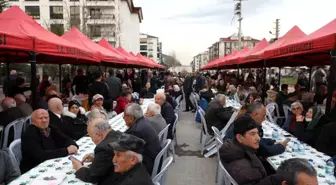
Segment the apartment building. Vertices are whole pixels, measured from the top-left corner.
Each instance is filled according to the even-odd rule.
[[[161,63],[163,62],[162,57],[162,42],[159,42],[159,38],[155,36],[150,35],[141,33],[140,35],[139,44],[140,48],[140,52],[142,55],[155,60],[156,62]]]
[[[193,71],[198,71],[202,66],[206,65],[209,61],[209,53],[210,52],[206,51],[202,53],[197,54],[199,55],[194,56],[193,60],[191,64]]]
[[[82,32],[95,41],[105,38],[112,45],[116,47],[120,46],[124,47],[127,51],[131,51],[135,53],[139,53],[139,40],[140,24],[143,19],[142,9],[139,7],[134,7],[133,0],[9,0],[10,4],[18,6],[44,27],[50,30],[56,34],[61,35],[72,27],[74,26],[81,30]]]
[[[213,44],[208,48],[209,56],[209,61],[212,61],[219,58],[227,55],[233,52],[234,51],[239,49],[238,42],[238,36],[235,34],[225,38],[220,38],[219,41],[218,41]],[[253,48],[260,40],[255,39],[249,36],[245,36],[241,38],[242,47],[241,49],[245,47],[246,46],[250,46],[248,47]]]

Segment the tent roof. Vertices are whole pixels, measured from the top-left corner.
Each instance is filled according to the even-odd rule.
[[[144,56],[139,53],[135,56],[138,57],[140,59],[146,60],[147,61],[152,65],[153,65],[154,68],[163,68],[165,67],[157,63],[153,60]]]
[[[75,43],[93,51],[98,55],[99,55],[102,61],[113,63],[119,63],[126,64],[126,61],[123,61],[118,55],[107,49],[95,43],[90,39],[82,33],[75,27],[73,27],[73,28],[64,34],[63,33],[62,38],[67,39],[67,40]]]
[[[119,51],[109,44],[109,43],[106,39],[102,38],[98,43],[98,45],[99,45],[109,50],[115,54],[116,56],[117,57],[121,57],[119,58],[125,61],[128,59],[121,53]]]
[[[38,53],[37,58],[37,62],[58,63],[86,63],[99,62],[99,57],[95,55],[95,53],[88,49],[70,42],[60,37],[45,29],[30,17],[17,6],[13,6],[0,14],[0,37],[2,42],[0,42],[0,55],[9,56],[13,57],[14,56],[19,57],[14,60],[20,62],[27,62],[29,58],[28,52],[34,52]],[[11,61],[12,59],[7,59],[7,61]],[[55,57],[48,57],[51,55]],[[23,61],[21,57],[25,58]]]
[[[271,55],[268,56],[271,58],[275,58],[289,56],[300,55],[317,53],[321,52],[325,52],[336,49],[335,48],[336,42],[336,19],[335,19],[330,22],[324,26],[312,33],[306,36],[296,40],[293,42],[283,46],[274,51]]]
[[[139,61],[140,60],[135,57],[131,55],[121,46],[120,45],[117,49],[117,51],[118,51],[130,61],[132,61],[134,64],[141,65]]]
[[[300,38],[306,36],[306,35],[298,26],[294,26],[293,28],[288,31],[285,35],[277,40],[273,43],[263,49],[251,54],[251,55],[246,58],[246,60],[242,61],[241,64],[247,63],[248,62],[261,60],[265,59],[265,52],[268,51],[272,51],[281,46],[292,42],[298,38]]]
[[[244,48],[235,55],[229,58],[223,62],[219,64],[219,66],[232,65],[236,62],[234,61],[237,61],[240,57],[245,56],[245,54],[249,52],[250,48],[247,46]]]

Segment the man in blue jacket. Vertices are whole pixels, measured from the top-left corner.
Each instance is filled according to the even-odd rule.
[[[259,126],[258,131],[259,129],[259,135],[261,139],[259,144],[260,146],[258,150],[259,155],[266,158],[272,156],[278,155],[284,152],[288,142],[281,142],[279,143],[275,142],[275,140],[267,138],[263,138],[263,132],[262,127],[261,125],[263,121],[265,121],[266,114],[266,110],[265,106],[261,103],[257,102],[255,102],[248,106],[246,113],[237,119],[245,119],[247,120],[253,118]],[[234,138],[233,130],[234,128],[234,122],[229,128],[225,137],[224,140]]]

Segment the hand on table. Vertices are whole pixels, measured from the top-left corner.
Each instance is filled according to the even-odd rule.
[[[286,140],[282,142],[276,142],[273,144],[281,144],[285,149],[288,144],[290,140]]]
[[[82,161],[83,163],[86,162],[92,162],[94,158],[94,155],[92,154],[87,154],[83,157]]]
[[[77,170],[76,171],[83,167],[82,163],[79,161],[75,159],[70,160],[72,161],[73,169]]]
[[[67,146],[67,150],[69,155],[72,154],[76,154],[78,152],[78,148],[76,146],[72,145],[71,144],[68,148]]]

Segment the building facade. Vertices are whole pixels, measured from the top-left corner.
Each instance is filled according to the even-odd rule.
[[[142,55],[155,60],[156,62],[161,63],[162,63],[162,43],[160,42],[158,37],[146,34],[141,33],[140,35],[139,44],[140,48],[140,52]]]
[[[191,64],[193,71],[198,71],[202,66],[206,65],[209,61],[209,52],[207,51],[204,52],[199,54],[195,56],[194,57],[192,62],[191,63]]]
[[[75,26],[91,39],[95,41],[98,41],[104,38],[114,47],[123,46],[127,51],[131,51],[135,53],[139,53],[139,40],[140,24],[143,18],[141,7],[134,7],[133,0],[10,0],[10,5],[17,5],[44,27],[58,35],[61,35],[68,30]]]
[[[236,34],[234,34],[230,36],[225,38],[220,38],[218,42],[216,42],[211,46],[208,48],[209,56],[209,61],[212,61],[227,55],[239,49],[238,43],[238,38]],[[252,48],[261,40],[258,40],[248,36],[245,36],[241,38],[242,48],[239,48],[241,49],[247,46],[251,48]]]

